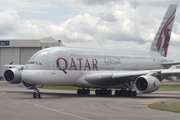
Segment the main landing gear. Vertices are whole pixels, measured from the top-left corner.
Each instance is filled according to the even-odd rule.
[[[90,94],[90,90],[88,89],[83,89],[85,88],[81,89],[78,89],[77,92],[78,95],[89,95]]]
[[[130,91],[124,90],[116,90],[115,92],[115,96],[135,96],[133,97],[137,96],[137,92],[136,91],[128,90]]]
[[[112,90],[102,89],[98,90],[97,88],[95,91],[96,96],[97,95],[112,95]]]
[[[125,89],[121,89],[123,90],[115,90],[115,96],[127,96],[136,97],[137,96],[137,92],[136,91],[128,90],[128,91]],[[112,90],[111,89],[107,90],[109,89],[96,89],[95,91],[95,95],[99,96],[97,95],[111,96],[112,94]],[[89,95],[90,94],[90,90],[89,89],[81,88],[83,89],[78,89],[77,92],[78,95]]]
[[[41,95],[40,90],[39,92],[40,87],[35,89],[36,92],[33,93],[33,97],[34,99],[37,98],[41,99],[42,98]]]

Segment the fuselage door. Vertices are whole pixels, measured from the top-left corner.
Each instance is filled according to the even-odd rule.
[[[52,74],[56,74],[56,64],[55,63],[51,63],[51,72]]]
[[[117,66],[117,70],[120,71],[121,69],[121,67],[119,63]]]

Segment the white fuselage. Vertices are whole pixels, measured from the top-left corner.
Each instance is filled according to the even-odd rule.
[[[29,84],[33,84],[45,86],[81,86],[80,83],[82,83],[81,79],[83,79],[89,74],[94,74],[98,72],[99,74],[104,73],[118,72],[133,71],[161,69],[163,69],[162,62],[168,61],[163,57],[158,54],[160,53],[152,52],[144,52],[122,51],[113,50],[91,49],[74,48],[60,47],[51,47],[53,48],[48,48],[40,51],[35,54],[29,61],[22,72],[22,79]],[[86,87],[103,87],[96,85],[92,85],[84,81],[83,85],[86,85]],[[121,84],[114,84],[110,87],[119,87]]]

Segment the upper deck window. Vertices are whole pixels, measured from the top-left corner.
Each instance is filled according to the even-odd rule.
[[[26,64],[31,64],[42,65],[42,63],[38,61],[31,61]]]

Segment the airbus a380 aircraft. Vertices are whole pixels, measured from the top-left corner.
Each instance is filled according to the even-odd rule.
[[[160,81],[169,76],[173,75],[180,74],[180,70],[176,69],[167,69],[174,65],[180,64],[180,62],[175,62],[166,59],[170,38],[171,33],[176,11],[177,5],[170,5],[161,24],[151,45],[149,50],[144,52],[128,51],[109,50],[101,49],[89,49],[61,47],[54,47],[48,48],[41,50],[33,55],[30,59],[26,65],[12,66],[14,65],[6,65],[6,66],[15,68],[10,68],[4,72],[4,79],[9,83],[15,84],[22,83],[27,88],[37,90],[33,94],[33,98],[41,98],[39,88],[45,86],[76,86],[82,88],[77,90],[77,95],[89,95],[91,91],[87,88],[100,88],[95,91],[95,95],[111,95],[112,93],[111,88],[116,88],[115,95],[120,96],[135,96],[137,95],[136,91],[132,91],[133,85],[135,85],[136,90],[142,93],[148,93],[156,91],[160,86]]]

